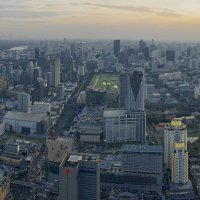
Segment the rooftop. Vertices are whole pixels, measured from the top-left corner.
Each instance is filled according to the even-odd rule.
[[[13,112],[9,111],[4,117],[4,119],[16,120],[25,121],[38,122],[42,121],[45,115],[39,114],[26,113],[20,112]]]
[[[61,166],[73,166],[73,167],[78,165],[79,162],[82,161],[94,162],[99,161],[99,156],[95,154],[88,154],[80,153],[82,154],[76,153],[78,154],[72,154],[68,156],[68,155],[64,158],[61,164]]]
[[[79,155],[70,155],[69,159],[68,157],[68,162],[76,163],[83,159],[83,156]]]
[[[121,117],[125,115],[126,114],[126,110],[124,109],[116,109],[110,108],[112,109],[104,109],[103,116],[104,117],[109,117],[107,118],[112,117]]]
[[[70,153],[72,150],[73,140],[68,138],[69,139],[61,138],[60,137],[55,140],[51,139],[46,139],[46,141],[48,152],[48,160],[51,161],[60,163],[63,160],[67,153]]]
[[[173,120],[172,118],[171,125],[172,126],[176,126],[174,127],[180,126],[184,125],[183,124],[181,120],[181,118],[174,118]]]
[[[128,153],[133,152],[148,153],[162,153],[163,151],[163,150],[162,146],[158,146],[142,145],[123,145],[122,150],[122,152],[125,152],[123,153],[130,152]]]

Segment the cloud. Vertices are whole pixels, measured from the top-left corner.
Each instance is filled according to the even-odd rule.
[[[123,6],[107,4],[103,4],[95,3],[86,2],[84,3],[71,3],[71,5],[76,6],[93,6],[103,8],[111,9],[122,10],[134,12],[143,13],[150,13],[162,16],[173,17],[180,17],[183,15],[172,10],[167,9],[162,10],[158,10],[150,7],[144,6]]]
[[[49,11],[40,11],[24,10],[1,10],[0,15],[1,20],[3,18],[8,18],[6,19],[12,18],[19,19],[23,18],[21,19],[34,18],[42,18],[58,16],[58,15],[62,13],[51,12]]]

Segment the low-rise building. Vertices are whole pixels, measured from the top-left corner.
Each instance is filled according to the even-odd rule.
[[[5,131],[9,132],[13,132],[23,134],[40,135],[44,135],[46,132],[48,124],[47,116],[45,115],[28,113],[16,112],[10,112],[10,111],[4,116],[3,120],[5,127]]]
[[[86,122],[82,121],[77,124],[77,130],[79,134],[79,140],[82,142],[101,142],[101,141],[103,138],[103,130],[102,123],[100,122]]]

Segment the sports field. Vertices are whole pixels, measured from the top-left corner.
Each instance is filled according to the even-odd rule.
[[[108,74],[96,74],[92,79],[89,85],[91,87],[95,89],[104,89],[110,91],[118,91],[119,89],[119,79],[118,75]]]

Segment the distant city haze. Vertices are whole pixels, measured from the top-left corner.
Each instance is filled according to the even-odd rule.
[[[173,41],[198,41],[200,34],[200,0],[55,0],[5,0],[1,0],[0,5],[0,39],[59,39],[65,37],[71,39],[111,39],[115,38],[126,39],[150,39],[154,38],[158,40]]]

